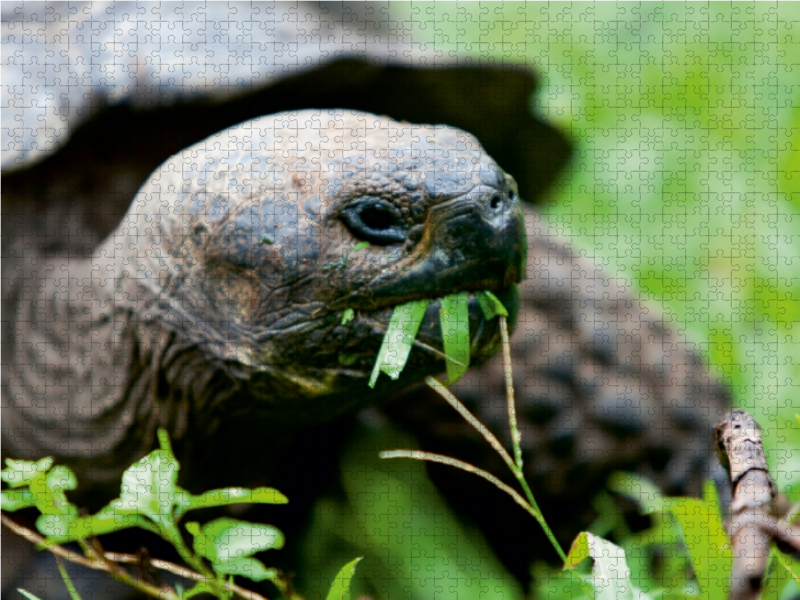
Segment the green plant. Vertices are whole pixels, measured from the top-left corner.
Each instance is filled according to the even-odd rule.
[[[287,598],[299,598],[276,569],[269,569],[252,555],[258,552],[283,546],[283,535],[274,527],[223,517],[202,525],[194,521],[184,524],[192,543],[187,545],[178,523],[191,510],[240,503],[282,504],[288,500],[273,488],[229,488],[193,495],[176,485],[179,466],[165,431],[159,430],[159,447],[124,472],[120,496],[94,515],[80,516],[77,507],[67,500],[66,492],[77,488],[75,473],[47,458],[34,462],[8,459],[0,477],[10,488],[2,491],[2,509],[9,512],[33,506],[42,513],[35,525],[46,538],[25,533],[35,542],[62,558],[104,571],[147,594],[158,598],[190,598],[204,592],[220,598],[259,596],[232,583],[235,575],[257,581],[270,580]],[[722,600],[730,594],[732,552],[714,485],[707,481],[702,498],[668,498],[642,476],[616,473],[609,482],[610,490],[631,499],[656,521],[652,529],[632,536],[626,529],[619,546],[593,532],[580,532],[566,554],[553,535],[525,479],[511,373],[510,348],[505,308],[490,292],[477,295],[487,318],[499,317],[501,332],[512,455],[442,384],[429,376],[426,383],[447,401],[497,451],[520,484],[522,495],[490,473],[454,458],[413,450],[381,451],[380,458],[409,458],[448,464],[485,478],[510,496],[538,521],[563,562],[563,575],[548,573],[549,581],[559,581],[559,589],[569,598],[654,598]],[[130,559],[103,552],[95,541],[96,536],[132,527],[147,529],[170,542],[193,571],[158,560],[153,565],[195,581],[189,590],[158,587],[133,577],[120,566]],[[428,301],[416,301],[395,309],[372,377],[383,371],[396,378],[404,366]],[[772,548],[760,598],[767,600],[782,598],[786,591],[800,584],[798,563],[789,555]],[[443,332],[456,328],[468,340],[465,293],[443,298],[440,316]],[[665,561],[674,579],[648,577],[649,564],[639,558],[657,544],[670,549],[672,561]],[[340,570],[329,590],[326,600],[342,600],[348,596],[358,557]],[[445,344],[445,354],[460,370],[448,372],[451,382],[461,376],[469,361],[460,362],[451,355],[465,350],[459,341]],[[80,598],[60,560],[58,565],[72,600]],[[85,555],[79,558],[57,544],[77,540]],[[789,512],[785,522],[791,525],[800,512],[799,502]],[[586,558],[594,560],[590,574],[581,570]],[[601,518],[611,517],[615,507],[607,503]],[[679,576],[691,569],[693,580]],[[544,571],[538,567],[533,574],[540,579]],[[36,599],[30,592],[20,590],[24,597]],[[4,516],[3,523],[21,530]],[[606,534],[614,528],[601,526]]]
[[[242,503],[257,504],[285,504],[288,499],[275,489],[264,487],[252,489],[237,487],[214,490],[195,496],[177,485],[180,466],[172,451],[167,433],[163,429],[158,432],[160,447],[132,465],[123,473],[120,496],[93,515],[81,516],[76,505],[68,501],[66,492],[77,488],[77,477],[68,467],[53,464],[52,458],[30,461],[8,459],[0,477],[10,488],[2,491],[2,510],[10,512],[34,506],[41,512],[35,525],[44,538],[17,526],[3,515],[3,523],[61,558],[100,570],[152,597],[184,600],[206,592],[222,600],[237,595],[250,598],[260,597],[234,584],[234,575],[255,581],[269,580],[288,598],[299,598],[279,571],[266,566],[252,555],[258,552],[281,548],[284,543],[284,535],[276,527],[224,517],[202,524],[188,521],[184,526],[192,541],[187,543],[179,525],[183,517],[190,511]],[[127,557],[103,553],[95,537],[133,527],[137,527],[157,534],[173,546],[190,570],[162,561],[153,561],[153,565],[193,581],[193,586],[186,590],[155,586],[128,573],[120,563],[130,562]],[[342,592],[328,598],[343,598],[358,559],[338,576],[331,589]],[[59,568],[72,599],[80,597],[59,560]],[[79,543],[85,555],[79,556],[59,545],[73,540]],[[33,597],[29,592],[20,591],[27,597]]]
[[[638,475],[618,473],[609,482],[610,489],[635,501],[645,513],[661,516],[658,527],[662,532],[669,517],[676,534],[672,539],[679,542],[671,550],[681,552],[691,566],[695,583],[680,589],[659,586],[638,572],[633,574],[627,562],[627,550],[591,532],[581,532],[573,542],[568,554],[564,553],[546,522],[524,477],[519,431],[517,427],[512,379],[508,330],[505,316],[498,313],[503,341],[503,351],[509,424],[513,448],[513,459],[492,433],[481,423],[439,382],[429,376],[425,382],[440,395],[468,422],[479,432],[503,459],[518,481],[525,497],[490,473],[452,457],[414,450],[397,450],[380,452],[381,459],[407,458],[449,465],[482,477],[510,496],[540,523],[551,543],[562,559],[571,598],[629,599],[674,598],[720,600],[728,598],[731,591],[731,570],[733,555],[729,538],[723,525],[720,504],[715,485],[710,480],[705,484],[703,498],[667,498],[651,483]],[[786,575],[781,579],[778,574],[788,573],[792,581],[800,582],[800,577],[792,557],[773,548],[761,598],[778,598],[778,592],[787,586]],[[587,557],[594,560],[591,575],[582,574],[576,570]],[[786,522],[790,524],[800,511],[800,502],[790,512]],[[644,590],[634,584],[634,580],[644,585]]]

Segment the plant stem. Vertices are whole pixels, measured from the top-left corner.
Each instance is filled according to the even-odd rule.
[[[531,508],[539,517],[537,518],[549,540],[563,561],[566,562],[566,555],[546,522],[527,482],[524,475],[521,445],[521,436],[518,426],[515,405],[515,394],[513,386],[513,379],[509,337],[507,320],[505,316],[499,315],[502,343],[502,348],[504,375],[506,386],[506,397],[516,469],[512,467],[512,471],[523,489]]]
[[[221,588],[226,584],[218,579],[215,573],[206,566],[202,559],[198,557],[187,547],[177,526],[174,522],[170,521],[164,523],[159,523],[159,531],[162,537],[171,544],[176,549],[183,560],[197,571],[213,589],[215,594],[221,599],[226,598]]]
[[[41,547],[45,548],[56,556],[85,567],[106,572],[115,579],[128,585],[151,597],[166,600],[179,600],[177,595],[172,589],[167,587],[159,588],[143,582],[133,577],[120,568],[114,568],[114,564],[104,558],[93,560],[88,559],[73,551],[48,541],[39,534],[16,523],[4,515],[0,515],[0,522],[14,533]]]
[[[516,473],[516,467],[514,462],[506,450],[492,432],[471,413],[444,385],[433,377],[429,376],[425,379],[426,384],[446,400],[457,412],[485,438],[490,445],[503,459],[512,471]]]
[[[513,383],[513,377],[511,363],[510,346],[507,319],[504,315],[498,315],[499,320],[502,340],[502,348],[504,375],[510,430],[511,428],[512,445],[514,450],[515,462],[517,469],[521,472],[523,468],[521,446],[521,435],[518,428],[514,399],[515,397]]]
[[[479,476],[485,479],[509,495],[538,521],[544,525],[541,514],[534,511],[532,506],[515,490],[490,473],[471,464],[448,456],[416,450],[393,450],[380,452],[379,455],[381,459],[404,458],[434,462],[451,466]]]
[[[155,568],[183,578],[195,581],[207,581],[207,577],[188,568],[163,560],[150,558],[149,563]],[[108,560],[123,564],[138,564],[139,557],[129,554],[110,552],[106,552],[105,556]],[[266,597],[235,584],[231,585],[227,585],[237,596],[250,600],[268,600]]]
[[[110,552],[104,552],[103,556],[92,559],[87,558],[73,551],[48,541],[41,535],[16,523],[5,515],[0,515],[0,520],[9,530],[36,545],[42,547],[56,556],[73,563],[88,568],[105,572],[120,581],[135,588],[148,596],[165,600],[179,600],[178,596],[175,591],[167,586],[158,588],[134,578],[118,565],[123,564],[139,564],[139,557],[134,555]],[[155,568],[189,580],[208,582],[208,576],[179,565],[159,559],[150,559],[150,564]],[[237,596],[246,600],[268,600],[266,597],[237,585],[225,583],[224,588],[232,590]]]
[[[71,599],[74,600],[82,600],[82,599],[75,586],[68,574],[60,558],[56,556],[55,558],[59,571],[64,582],[66,586]]]
[[[386,451],[379,454],[382,459],[399,458],[409,458],[446,464],[477,475],[491,482],[499,489],[507,493],[539,522],[549,540],[564,563],[567,557],[545,520],[541,511],[524,476],[520,434],[515,409],[513,380],[507,319],[502,315],[498,315],[501,331],[504,374],[508,415],[514,456],[514,461],[497,438],[442,384],[433,377],[426,377],[426,384],[442,396],[461,416],[481,434],[506,463],[520,484],[527,499],[493,475],[471,464],[446,456],[420,451],[404,450]]]

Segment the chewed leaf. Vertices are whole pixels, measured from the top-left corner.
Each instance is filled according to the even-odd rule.
[[[470,354],[468,300],[466,291],[455,294],[449,295],[441,299],[440,322],[445,354],[461,364],[450,361],[446,362],[448,381],[452,385],[464,375],[468,369]]]
[[[508,311],[495,295],[488,291],[480,291],[475,294],[480,304],[482,310],[487,320],[490,320],[499,315],[508,317]]]
[[[600,600],[622,600],[644,597],[641,593],[635,590],[630,577],[631,573],[626,561],[625,551],[621,548],[610,542],[587,532],[582,532],[576,537],[568,554],[564,569],[573,569],[588,557],[594,560],[592,572],[596,598]]]
[[[393,312],[368,384],[373,388],[380,373],[383,372],[396,380],[405,366],[418,330],[430,300],[426,299],[421,299],[396,307]]]

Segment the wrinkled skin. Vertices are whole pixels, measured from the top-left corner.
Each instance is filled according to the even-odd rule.
[[[524,222],[514,183],[467,133],[453,128],[404,124],[373,115],[343,111],[302,111],[259,118],[230,128],[173,156],[150,176],[117,229],[95,251],[91,260],[43,261],[34,267],[18,304],[14,363],[8,380],[12,398],[4,412],[4,449],[20,459],[51,455],[75,468],[83,485],[112,486],[126,466],[152,449],[156,428],[166,427],[180,448],[209,439],[243,414],[276,449],[298,432],[352,410],[444,368],[440,355],[415,347],[399,383],[383,376],[373,392],[366,384],[393,307],[413,299],[438,297],[457,291],[492,290],[514,313],[525,260]],[[496,321],[487,322],[474,298],[470,302],[472,360],[481,363],[498,351],[499,337]],[[425,345],[442,349],[435,303],[430,305],[418,337]],[[353,308],[356,318],[342,325],[344,309]]]

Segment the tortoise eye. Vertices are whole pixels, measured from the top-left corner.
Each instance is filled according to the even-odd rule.
[[[347,227],[354,237],[378,245],[388,245],[405,241],[407,234],[406,224],[402,221],[393,208],[389,206],[384,202],[372,200],[364,200],[351,205],[341,211],[340,216]]]

